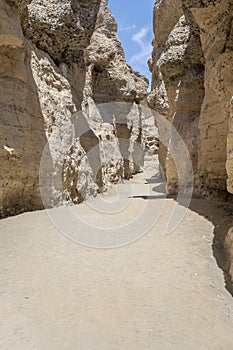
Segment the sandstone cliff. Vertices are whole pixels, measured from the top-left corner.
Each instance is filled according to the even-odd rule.
[[[149,105],[167,119],[178,131],[184,140],[188,149],[193,166],[194,180],[194,192],[210,198],[232,201],[233,187],[233,125],[232,121],[233,71],[233,0],[157,0],[154,9],[154,29],[155,37],[153,43],[154,48],[152,58],[149,63],[152,74],[152,90],[148,98]],[[233,275],[233,229],[227,231],[232,224],[232,213],[230,207],[221,203],[220,207],[224,208],[222,218],[215,218],[211,221],[216,225],[213,248],[219,264],[227,274]],[[178,179],[176,166],[167,147],[160,143],[159,155],[161,167],[166,175],[168,193],[176,194],[178,190]],[[169,132],[160,126],[160,137]],[[171,133],[170,145],[175,144],[176,140]]]
[[[121,177],[129,178],[134,172],[139,170],[142,155],[136,156],[140,158],[134,159],[133,147],[127,147],[134,141],[141,142],[141,113],[139,103],[146,96],[148,81],[142,76],[134,71],[126,64],[123,50],[116,33],[117,26],[105,0],[66,1],[54,0],[10,1],[0,0],[0,81],[0,101],[1,105],[0,128],[0,156],[1,160],[0,187],[0,212],[1,216],[42,208],[41,191],[44,196],[45,206],[55,205],[65,201],[81,202],[87,195],[94,195],[106,186],[109,181],[118,181]],[[98,107],[103,103],[115,103],[114,113],[106,107]],[[118,102],[124,102],[126,107],[122,107]],[[38,177],[41,170],[42,182]]]
[[[229,198],[228,192],[233,193],[232,183],[233,179],[232,164],[232,127],[231,123],[232,113],[231,98],[233,94],[232,66],[233,52],[232,10],[233,2],[229,0],[212,1],[176,0],[159,0],[154,7],[154,28],[155,36],[153,57],[149,63],[153,76],[152,91],[149,97],[149,105],[167,118],[177,129],[185,141],[189,151],[193,166],[195,181],[195,191],[205,195],[224,199]],[[166,149],[161,145],[160,154],[161,164],[167,176],[167,188],[169,193],[177,192],[177,176],[174,163]]]

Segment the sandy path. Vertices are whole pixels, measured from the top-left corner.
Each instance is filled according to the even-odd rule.
[[[129,245],[116,249],[104,250],[87,248],[74,243],[62,235],[52,224],[45,211],[29,213],[0,221],[1,269],[0,277],[1,309],[0,350],[9,350],[152,350],[229,350],[233,349],[233,335],[232,330],[233,308],[232,299],[224,287],[222,272],[217,266],[212,254],[213,225],[206,219],[190,210],[181,224],[172,235],[166,235],[164,230],[169,213],[175,202],[167,198],[163,213],[156,225],[141,239]],[[133,181],[134,195],[140,196],[131,200],[131,209],[121,212],[105,221],[111,226],[128,221],[130,215],[135,215],[148,201],[139,197],[147,192],[148,186],[144,184],[143,175],[138,175]],[[95,226],[99,221],[99,217],[88,211],[86,203],[74,208]],[[127,196],[130,184],[119,187],[121,200]],[[115,188],[105,197],[110,206],[114,202]],[[209,203],[209,211],[214,215],[214,207]],[[99,204],[97,198],[92,204]],[[203,201],[198,202],[203,206]]]

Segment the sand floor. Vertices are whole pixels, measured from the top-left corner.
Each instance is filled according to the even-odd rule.
[[[127,224],[143,212],[136,226],[129,226],[132,235],[126,236],[126,242],[138,238],[136,232],[141,229],[140,221],[147,227],[146,220],[150,221],[151,205],[155,207],[160,200],[164,205],[158,219],[145,235],[130,244],[114,249],[99,249],[89,248],[74,242],[59,231],[51,221],[46,211],[27,213],[0,221],[0,258],[1,262],[0,283],[0,313],[1,317],[0,332],[0,350],[180,350],[233,350],[233,299],[224,287],[223,273],[218,267],[212,251],[214,224],[206,217],[219,215],[215,203],[197,199],[192,202],[195,207],[205,210],[205,217],[194,210],[188,210],[184,219],[172,234],[166,234],[166,224],[176,202],[172,199],[162,199],[161,192],[156,192],[155,184],[150,184],[149,192],[145,174],[139,174],[132,181],[119,186],[113,186],[108,193],[81,205],[72,207],[72,211],[81,218],[92,231],[98,227],[112,228],[123,227],[127,231]],[[98,244],[98,238],[94,237],[94,242]],[[150,209],[145,209],[149,202]],[[102,213],[97,212],[101,206]],[[108,207],[111,213],[106,212]]]

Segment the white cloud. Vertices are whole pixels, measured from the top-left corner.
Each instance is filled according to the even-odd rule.
[[[132,40],[140,44],[141,46],[143,43],[143,41],[149,30],[149,28],[147,27],[142,27],[140,30],[140,31],[133,35],[133,36]]]
[[[134,23],[133,25],[127,26],[119,26],[119,31],[130,31],[136,29],[136,25]]]
[[[147,35],[149,32],[149,27],[142,27],[137,33],[133,35],[132,40],[139,45],[140,49],[141,50],[130,59],[130,64],[137,63],[143,64],[144,65],[146,64],[149,57],[151,56],[152,48],[151,42],[147,39]]]

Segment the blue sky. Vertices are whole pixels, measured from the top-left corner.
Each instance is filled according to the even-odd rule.
[[[147,66],[147,60],[150,58],[152,50],[151,44],[153,37],[153,8],[155,1],[153,0],[109,0],[109,6],[118,24],[118,35],[125,51],[127,63],[131,65],[133,69],[138,71],[145,75],[150,79],[151,76]]]

